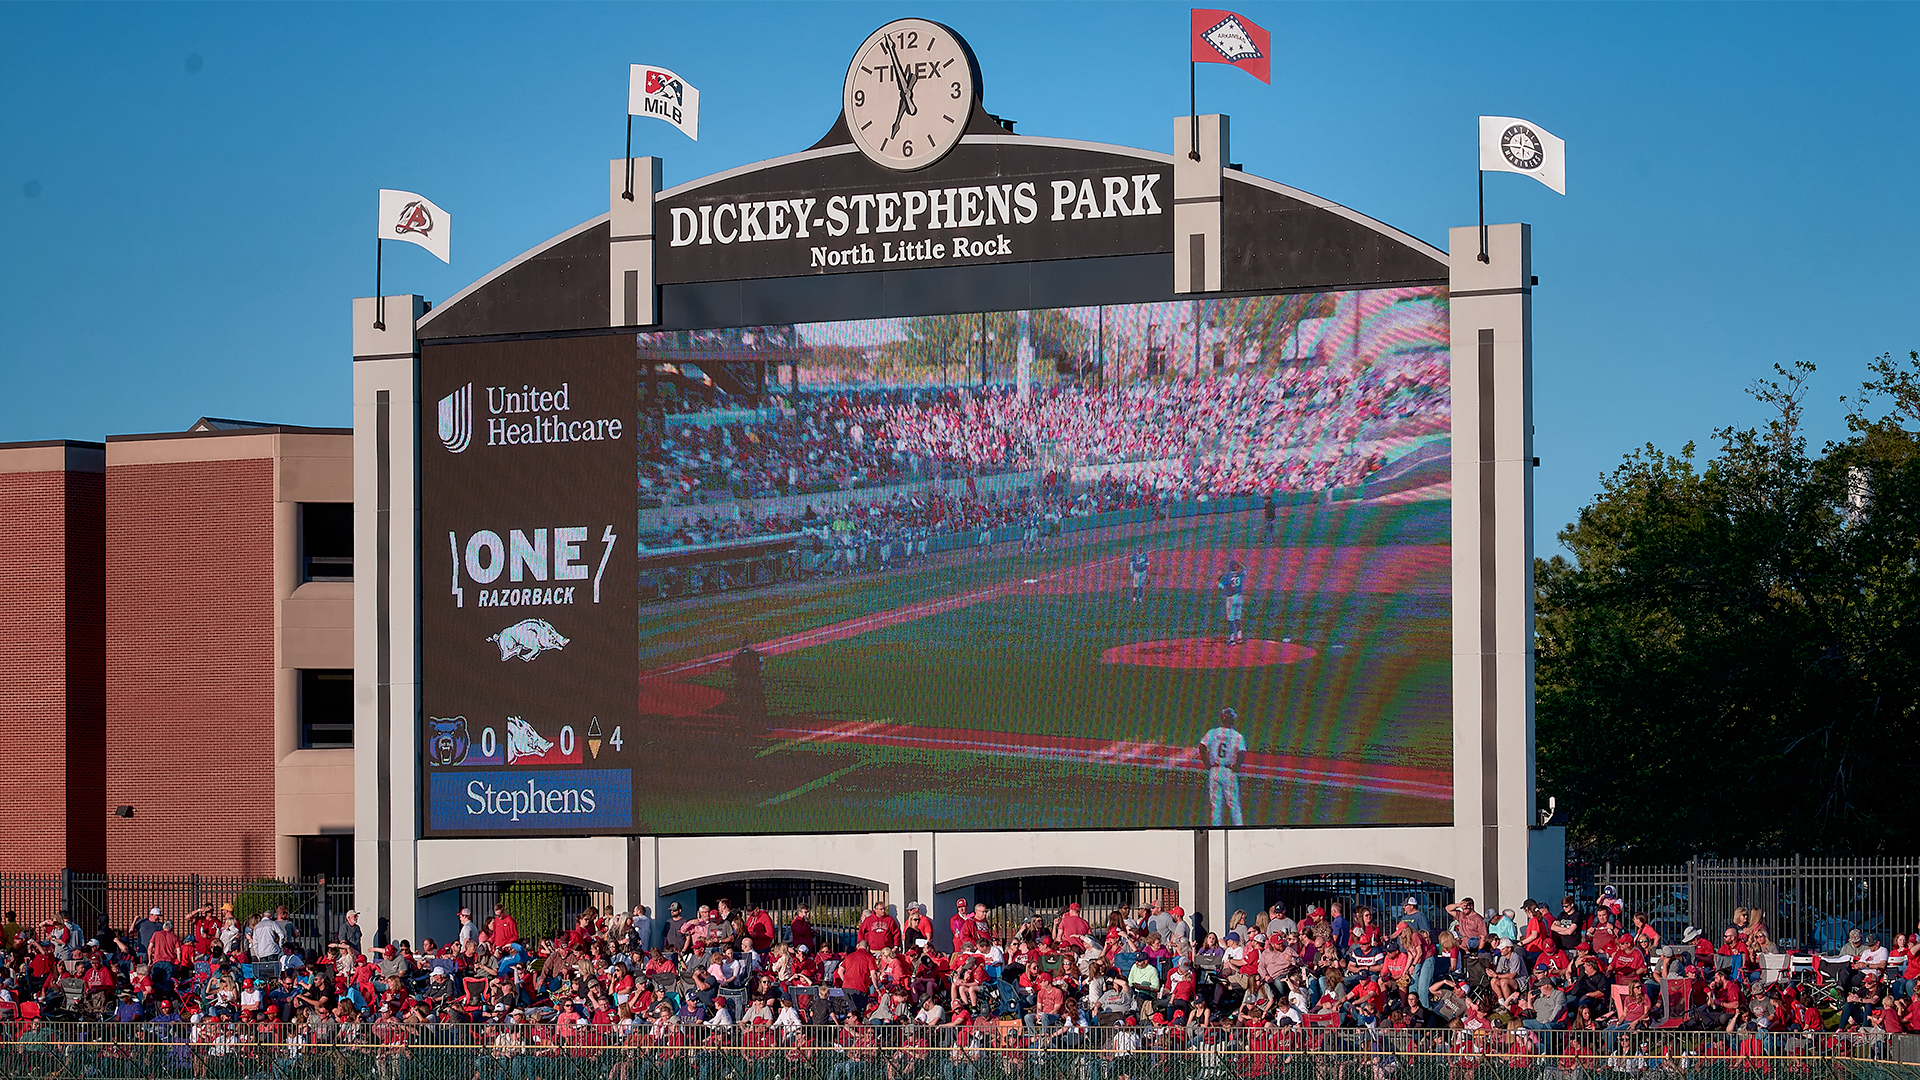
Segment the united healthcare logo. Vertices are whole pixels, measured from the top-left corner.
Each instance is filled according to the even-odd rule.
[[[472,434],[472,398],[473,384],[469,383],[464,387],[438,401],[438,433],[445,449],[456,454],[463,452],[470,445]]]

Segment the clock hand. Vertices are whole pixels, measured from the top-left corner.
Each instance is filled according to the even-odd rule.
[[[882,45],[889,56],[896,86],[900,95],[900,102],[889,138],[897,137],[905,116],[914,112],[911,96],[911,86],[912,80],[899,61],[896,51],[890,40],[885,40]]]

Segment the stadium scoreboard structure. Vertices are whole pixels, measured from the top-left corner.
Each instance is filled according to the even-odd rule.
[[[1450,254],[1336,204],[1239,170],[1225,116],[1174,117],[1174,154],[1015,133],[983,107],[974,55],[951,29],[910,18],[869,38],[940,78],[895,79],[855,57],[838,121],[810,148],[663,189],[658,158],[609,162],[609,211],[531,249],[430,311],[418,296],[354,301],[356,542],[376,557],[356,582],[356,838],[361,904],[406,938],[432,933],[461,884],[514,877],[574,882],[633,905],[715,881],[795,875],[868,885],[901,905],[997,878],[1073,871],[1175,886],[1190,907],[1222,922],[1230,893],[1287,875],[1343,869],[1427,878],[1502,906],[1557,883],[1562,849],[1534,824],[1531,629],[1530,255],[1525,225],[1494,225],[1484,264],[1474,229],[1454,230]]]

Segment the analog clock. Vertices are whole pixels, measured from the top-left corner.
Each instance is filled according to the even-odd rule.
[[[939,160],[956,145],[966,126],[978,89],[976,64],[966,43],[948,27],[927,20],[910,17],[889,23],[876,30],[858,49],[846,75],[842,109],[855,143],[868,158],[887,168],[904,171],[922,168]]]

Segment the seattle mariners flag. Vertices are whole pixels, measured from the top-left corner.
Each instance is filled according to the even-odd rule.
[[[1271,49],[1269,32],[1245,17],[1231,11],[1210,9],[1191,9],[1191,62],[1225,64],[1237,67],[1270,85],[1270,65]]]
[[[407,191],[380,189],[378,235],[381,240],[399,240],[422,246],[446,263],[450,263],[450,215],[423,196]]]
[[[663,120],[673,125],[689,138],[698,141],[699,90],[671,71],[660,67],[636,64],[630,66],[629,116],[645,116]]]
[[[1479,170],[1512,172],[1533,177],[1560,194],[1565,195],[1565,143],[1535,123],[1512,117],[1480,116]]]

